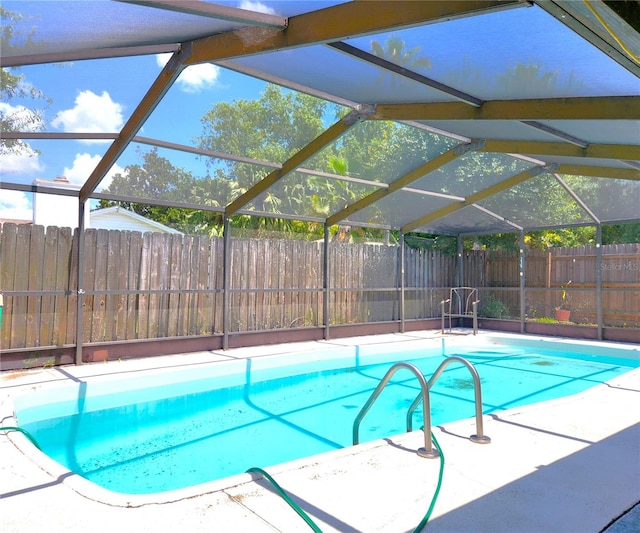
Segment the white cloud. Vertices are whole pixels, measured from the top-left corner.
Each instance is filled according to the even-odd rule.
[[[0,175],[17,175],[35,173],[41,173],[44,169],[39,159],[39,155],[27,144],[24,142],[20,152],[14,152],[4,149],[0,149]]]
[[[220,68],[210,63],[201,64],[190,66],[183,70],[176,82],[183,91],[187,93],[194,94],[215,86],[220,72]],[[172,54],[156,54],[156,60],[158,67],[163,67],[169,60]]]
[[[123,124],[122,105],[113,101],[107,91],[103,91],[102,95],[97,95],[91,91],[87,90],[79,93],[75,100],[75,106],[71,109],[60,111],[54,118],[51,123],[53,127],[60,128],[65,132],[98,133],[111,133],[119,131]],[[86,142],[111,142],[109,141],[82,141]]]
[[[34,172],[41,172],[43,168],[40,162],[38,153],[27,143],[20,140],[17,144],[10,148],[4,146],[0,146],[0,171],[2,175],[14,174],[28,174]],[[28,132],[42,129],[43,124],[38,114],[31,111],[23,106],[13,106],[5,102],[0,102],[0,116],[5,120],[10,120],[12,125],[12,129]]]
[[[101,159],[101,155],[91,155],[87,153],[76,154],[72,167],[64,167],[63,175],[68,179],[70,183],[80,184],[84,184],[96,167]],[[102,189],[108,187],[114,175],[118,173],[124,173],[123,168],[117,165],[113,165],[97,189]]]
[[[266,6],[266,5],[260,2],[250,1],[241,1],[239,7],[242,9],[258,12],[266,14],[276,14],[275,10]]]
[[[0,190],[0,218],[7,219],[32,220],[32,209],[31,202],[29,198],[30,194],[19,191],[5,190]]]

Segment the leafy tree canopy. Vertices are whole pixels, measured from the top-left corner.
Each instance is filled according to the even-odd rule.
[[[49,104],[50,100],[40,91],[31,84],[27,83],[23,74],[19,74],[17,69],[2,67],[0,71],[0,102],[6,105],[0,105],[0,131],[4,132],[23,131],[38,131],[44,129],[44,110],[30,109],[22,105],[9,105],[9,101],[18,100],[23,101],[27,100],[38,101]],[[22,30],[24,16],[18,13],[10,11],[0,5],[0,18],[2,22],[0,30],[0,46],[4,51],[17,47],[19,42],[26,43],[30,41],[33,30]],[[34,152],[29,145],[18,139],[6,139],[3,135],[0,139],[0,153],[10,153],[33,154]]]

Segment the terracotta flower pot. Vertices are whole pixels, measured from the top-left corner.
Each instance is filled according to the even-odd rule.
[[[562,309],[555,309],[555,318],[560,322],[568,322],[570,317],[570,310]]]

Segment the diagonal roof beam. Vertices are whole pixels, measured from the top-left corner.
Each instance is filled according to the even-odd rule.
[[[188,65],[280,50],[288,48],[316,44],[321,44],[383,31],[391,31],[397,28],[408,27],[427,22],[435,22],[495,11],[514,7],[529,6],[525,0],[459,0],[455,2],[422,2],[398,0],[368,2],[364,11],[362,2],[347,2],[289,18],[287,29],[281,31],[264,28],[247,28],[203,38],[193,42],[193,55],[189,60]]]
[[[185,60],[189,55],[191,49],[188,45],[183,47],[171,57],[125,124],[118,136],[110,146],[80,190],[80,201],[85,202],[96,188],[119,157],[124,151],[149,116],[178,77],[183,69]]]
[[[555,173],[553,175],[556,180],[561,186],[586,213],[597,223],[599,224],[602,222],[599,218],[589,207],[582,199],[562,178],[559,174]]]
[[[478,142],[457,146],[446,151],[433,159],[418,167],[391,183],[387,188],[379,189],[348,206],[342,210],[327,218],[326,224],[331,226],[348,217],[354,213],[361,210],[417,180],[460,157],[470,151],[478,149],[482,146],[482,142]]]
[[[56,52],[18,55],[14,56],[1,58],[2,67],[17,67],[53,63],[85,60],[90,59],[96,59],[137,56],[176,52],[179,48],[179,43],[171,43],[167,44],[147,45],[136,46],[92,49],[72,50],[61,52]]]
[[[496,219],[501,221],[510,226],[520,231],[524,229],[523,227],[496,213],[478,204],[473,204],[472,207]]]
[[[386,120],[573,120],[640,120],[640,96],[624,96],[612,97],[597,97],[561,98],[484,101],[478,108],[462,102],[449,102],[394,104],[378,104],[373,119]]]
[[[230,7],[197,0],[116,0],[121,2],[172,11],[191,15],[202,16],[223,20],[240,23],[273,28],[284,29],[287,25],[287,19],[284,17],[262,13],[244,9]]]
[[[554,142],[520,141],[498,140],[487,140],[481,151],[512,154],[513,153],[535,155],[559,156],[627,160],[640,160],[640,145],[626,144],[590,144],[585,149],[571,144]]]
[[[359,109],[353,111],[338,121],[282,164],[282,167],[275,169],[227,206],[225,213],[228,217],[236,213],[255,198],[288,174],[294,171],[310,158],[328,145],[334,142],[351,128],[366,118],[369,114],[365,108],[364,110]]]
[[[590,144],[585,140],[574,136],[555,128],[537,121],[525,120],[520,122],[521,123],[537,130],[542,131],[561,140],[571,143],[582,148],[585,148]]]
[[[580,165],[560,164],[557,170],[558,175],[559,174],[595,177],[628,180],[640,181],[640,170],[627,168],[607,167],[600,167],[585,165]]]
[[[511,188],[540,174],[546,172],[555,171],[558,165],[550,165],[548,166],[536,166],[519,173],[478,192],[471,195],[460,202],[455,202],[433,212],[409,223],[402,227],[402,232],[407,233],[416,229],[424,225],[444,217],[457,211]]]
[[[352,56],[385,69],[386,70],[405,77],[429,87],[436,89],[457,99],[470,105],[477,106],[481,106],[482,100],[478,98],[420,74],[380,57],[343,42],[339,41],[340,42],[328,43],[328,46]]]

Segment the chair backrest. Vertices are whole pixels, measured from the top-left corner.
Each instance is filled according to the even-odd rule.
[[[467,287],[456,287],[450,289],[449,302],[450,314],[472,314],[473,310],[473,303],[478,301],[478,292],[477,288]]]

